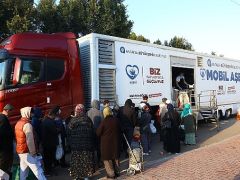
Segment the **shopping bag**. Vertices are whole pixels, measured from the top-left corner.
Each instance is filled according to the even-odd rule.
[[[151,120],[150,127],[151,133],[155,134],[156,132],[157,131],[155,126],[154,125],[154,120]]]
[[[58,135],[59,143],[57,146],[56,152],[55,156],[56,160],[60,160],[63,156],[64,153],[62,145],[61,136],[62,135]]]
[[[1,169],[0,170],[0,179],[3,180],[9,180],[9,175]]]

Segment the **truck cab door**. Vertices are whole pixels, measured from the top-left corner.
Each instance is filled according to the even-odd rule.
[[[46,92],[46,96],[47,108],[51,110],[52,107],[57,105],[61,107],[61,109],[63,117],[68,117],[70,114],[72,110],[72,102],[70,80],[67,61],[63,59],[57,58],[51,59],[53,58],[47,58],[46,65],[46,87],[47,91]]]
[[[4,96],[4,104],[10,104],[14,106],[14,110],[11,113],[11,120],[13,124],[20,118],[20,109],[27,106],[33,107],[34,106],[38,106],[44,109],[45,103],[45,91],[46,93],[44,78],[44,58],[26,57],[14,57],[9,60],[7,68]]]

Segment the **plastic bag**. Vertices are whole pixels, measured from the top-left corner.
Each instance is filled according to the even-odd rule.
[[[56,160],[60,160],[63,156],[64,153],[62,145],[61,136],[62,135],[58,135],[59,143],[57,146],[56,152],[55,156]]]
[[[7,180],[9,180],[9,175],[7,173],[0,169],[0,179]]]
[[[156,132],[157,131],[155,126],[154,125],[154,120],[151,120],[150,127],[151,133],[155,134]]]

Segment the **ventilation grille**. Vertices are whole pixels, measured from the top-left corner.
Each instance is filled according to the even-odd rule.
[[[103,40],[99,39],[98,44],[99,59],[99,63],[106,64],[113,64],[111,65],[115,64],[114,55],[115,51],[114,53],[114,42],[112,41]]]
[[[108,100],[112,103],[114,103],[116,100],[116,88],[115,83],[116,85],[115,70],[113,69],[106,69],[100,68],[99,71],[99,98],[101,102],[102,102],[107,99]]]
[[[84,92],[85,106],[87,109],[91,107],[91,85],[90,68],[90,45],[88,45],[80,47],[80,58],[82,70],[83,78],[84,88]]]
[[[203,58],[201,57],[197,57],[197,66],[199,67],[203,67]]]

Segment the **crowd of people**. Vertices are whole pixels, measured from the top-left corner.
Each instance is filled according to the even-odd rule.
[[[156,114],[148,103],[148,96],[145,95],[137,108],[131,99],[127,99],[123,108],[116,105],[111,109],[109,100],[103,102],[104,107],[100,111],[100,102],[97,100],[93,100],[91,109],[87,111],[82,103],[75,106],[74,113],[65,120],[61,119],[61,106],[54,106],[45,116],[40,107],[25,107],[20,109],[21,117],[17,122],[13,131],[8,119],[9,114],[14,107],[8,103],[3,109],[3,111],[0,115],[0,169],[11,177],[11,170],[13,162],[13,142],[16,141],[16,152],[18,155],[20,163],[20,180],[27,179],[29,168],[37,178],[41,180],[45,180],[47,176],[50,176],[54,174],[53,168],[59,165],[63,168],[69,167],[69,174],[74,179],[87,179],[95,174],[96,169],[104,166],[107,174],[107,178],[113,179],[120,176],[120,166],[119,159],[121,153],[124,153],[125,157],[129,156],[129,149],[128,145],[132,142],[136,129],[139,129],[140,135],[140,141],[143,148],[143,155],[148,156],[151,152],[151,137],[153,132],[150,127],[151,120],[155,119],[155,125],[160,135],[160,139],[163,143],[165,151],[171,153],[179,153],[181,139],[187,145],[196,144],[195,135],[195,121],[192,113],[190,104],[185,104],[183,111],[180,113],[176,111],[170,101],[163,97]],[[67,164],[65,160],[66,147],[69,147],[71,154],[70,164]],[[60,159],[55,158],[60,143],[63,151]],[[183,140],[179,130],[183,125],[185,134]],[[43,163],[41,163],[41,158],[40,154],[42,155]]]

